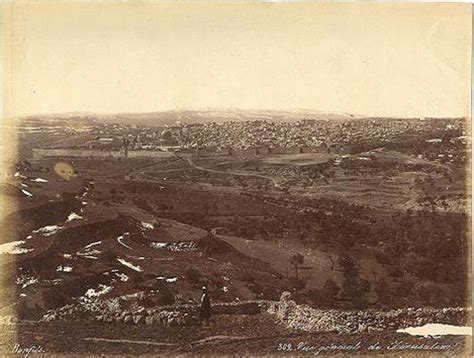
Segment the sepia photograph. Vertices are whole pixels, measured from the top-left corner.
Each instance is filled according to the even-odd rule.
[[[2,36],[1,48],[0,193],[0,357],[267,356],[388,357],[472,357],[471,100],[472,5],[467,3],[257,2],[178,2],[98,0],[5,0],[0,3]]]

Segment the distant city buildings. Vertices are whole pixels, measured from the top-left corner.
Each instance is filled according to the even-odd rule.
[[[277,122],[265,120],[245,121],[231,121],[220,123],[210,122],[199,124],[179,124],[169,127],[142,127],[134,125],[114,124],[98,124],[90,128],[88,133],[95,138],[77,145],[54,144],[49,148],[78,149],[113,151],[121,151],[127,158],[130,151],[160,151],[217,152],[231,155],[246,152],[258,155],[285,153],[302,153],[314,151],[331,153],[348,154],[370,149],[397,141],[416,141],[423,138],[428,144],[448,135],[452,142],[465,134],[464,121],[460,119],[429,119],[390,119],[380,118],[364,119],[358,118],[343,120],[319,120],[305,119],[293,122]]]

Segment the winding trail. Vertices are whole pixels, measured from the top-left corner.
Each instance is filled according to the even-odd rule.
[[[200,170],[214,173],[231,175],[240,176],[254,177],[266,179],[271,181],[275,187],[280,188],[282,188],[281,187],[276,180],[272,177],[264,175],[252,173],[236,172],[217,170],[199,166],[194,163],[190,158],[187,158],[187,162],[193,167],[196,169]]]
[[[129,246],[122,241],[124,238],[125,234],[123,235],[118,237],[117,239],[118,243],[127,248],[131,250],[132,250],[132,247]]]
[[[175,346],[178,344],[174,343],[159,342],[151,341],[134,340],[120,339],[112,339],[104,338],[91,337],[87,337],[82,339],[87,341],[102,342],[114,343],[133,344],[142,344],[146,345],[163,346]]]
[[[112,343],[127,344],[138,344],[158,346],[182,346],[183,343],[155,342],[157,341],[130,340],[126,339],[114,339],[95,337],[87,337],[82,339],[87,341],[102,342]],[[251,339],[253,337],[241,336],[235,336],[219,335],[208,337],[198,340],[187,343],[184,343],[186,345],[195,345],[204,344],[217,341],[221,342],[222,341],[238,341]]]
[[[252,177],[259,178],[271,181],[276,188],[281,188],[280,184],[272,177],[265,175],[258,174],[254,173],[236,172],[226,171],[208,168],[197,165],[193,162],[191,158],[187,158],[185,159],[177,155],[177,160],[185,160],[192,168],[203,171],[220,174],[224,174],[237,176]],[[146,166],[132,172],[128,175],[137,179],[142,179],[144,175],[146,177],[150,177],[145,173],[150,169],[163,163],[161,162],[157,162]],[[157,171],[156,173],[176,172],[185,170],[190,168],[174,168],[172,169],[168,169]],[[221,164],[231,163],[230,162],[218,163]]]

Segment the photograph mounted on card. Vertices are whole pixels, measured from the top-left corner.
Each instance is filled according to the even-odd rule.
[[[43,356],[236,355],[269,356],[278,355],[468,357],[472,355],[471,284],[471,4],[442,3],[196,3],[97,1],[27,1],[2,2],[2,91],[0,213],[0,294],[1,356]]]

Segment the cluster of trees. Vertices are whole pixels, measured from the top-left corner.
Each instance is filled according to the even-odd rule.
[[[386,255],[387,263],[399,267],[401,272],[394,272],[394,277],[400,279],[404,272],[436,282],[447,283],[452,283],[466,280],[465,258],[468,253],[467,218],[465,214],[455,213],[442,213],[427,211],[421,211],[416,213],[406,212],[393,217],[391,225],[386,227],[384,252]]]
[[[333,283],[329,281],[320,289],[299,294],[311,298],[315,305],[329,306],[344,303],[357,308],[366,307],[372,301],[379,305],[388,306],[396,306],[416,303],[437,305],[448,304],[461,304],[467,296],[465,284],[468,270],[466,256],[469,252],[467,232],[467,215],[458,213],[442,213],[425,210],[413,212],[409,211],[396,213],[392,216],[380,216],[375,220],[359,220],[345,212],[321,218],[318,214],[308,214],[307,224],[302,224],[300,230],[303,236],[310,234],[312,225],[319,225],[319,240],[305,241],[310,245],[320,246],[320,242],[330,242],[334,250],[343,253],[337,263],[342,272],[344,278],[338,290]],[[378,262],[384,269],[380,276],[368,281],[361,277],[360,268],[355,258],[349,255],[350,251],[359,249],[364,243],[364,252],[373,254]],[[298,267],[304,266],[301,257],[292,257],[291,264],[295,271],[293,280],[296,284],[302,278],[298,274]],[[460,289],[455,292],[444,289],[448,285],[454,285]],[[413,283],[418,283],[416,290]],[[332,292],[328,297],[325,292]],[[305,285],[298,284],[298,288]]]
[[[337,263],[344,276],[337,289],[333,283],[329,282],[317,292],[312,292],[310,296],[317,297],[317,301],[327,305],[335,301],[330,294],[327,303],[322,297],[327,292],[336,292],[337,302],[344,302],[354,307],[362,307],[378,296],[378,303],[390,306],[422,300],[427,290],[437,290],[444,285],[456,285],[461,291],[445,292],[440,299],[452,303],[457,302],[465,290],[467,268],[465,259],[469,252],[467,235],[466,231],[468,219],[466,215],[461,213],[448,213],[428,210],[385,213],[363,206],[359,206],[342,201],[323,199],[291,202],[290,197],[287,206],[293,208],[291,215],[270,215],[262,211],[262,216],[236,216],[229,220],[216,219],[207,213],[176,213],[176,220],[209,230],[218,226],[225,234],[257,239],[266,239],[283,238],[289,240],[300,240],[306,247],[321,248],[337,253],[343,253],[353,258]],[[361,277],[361,272],[354,258],[358,256],[355,252],[361,252],[376,259],[384,269],[377,278],[368,282]],[[304,264],[298,256],[289,264],[293,272],[290,288],[299,291],[301,295],[309,295],[306,289],[300,273]],[[412,290],[413,286],[411,282],[420,282],[428,284],[416,291]],[[357,297],[358,302],[344,301],[344,297]],[[305,207],[315,208],[311,212],[303,211]]]
[[[305,279],[299,276],[299,271],[305,268],[304,263],[304,255],[297,253],[289,258],[289,263],[292,267],[294,271],[294,276],[289,278],[289,288],[296,292],[296,299],[301,302],[312,304],[314,306],[324,308],[331,308],[345,306],[360,309],[367,308],[370,304],[369,299],[369,295],[371,288],[371,283],[360,276],[360,267],[353,257],[345,255],[340,255],[337,263],[343,273],[343,279],[341,287],[332,278],[328,278],[320,288],[313,288],[306,290],[306,283]]]

